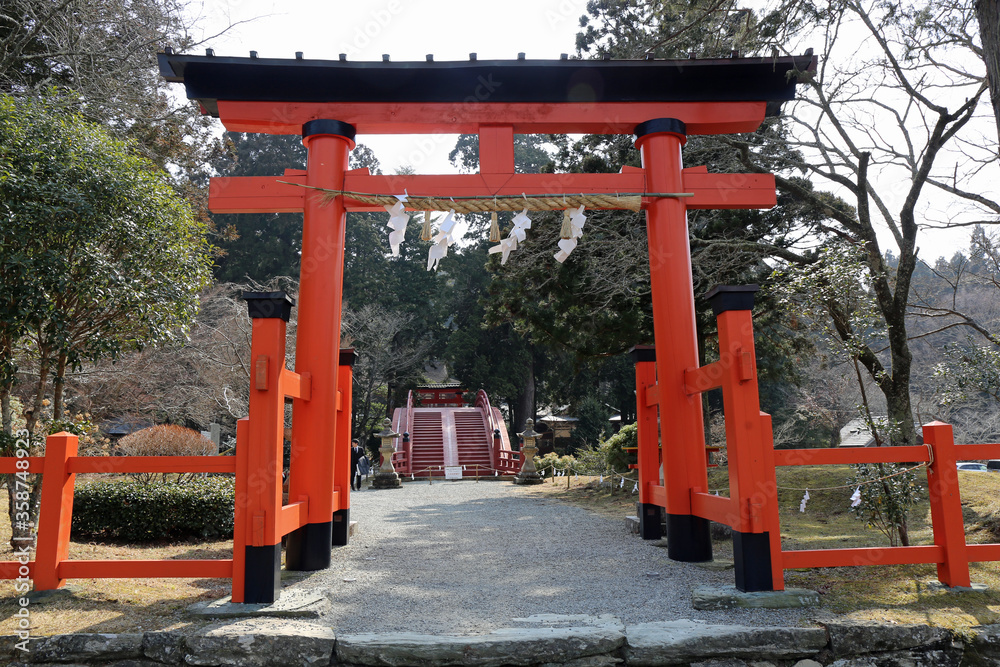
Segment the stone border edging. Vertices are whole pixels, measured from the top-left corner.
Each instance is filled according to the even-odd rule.
[[[627,626],[610,617],[593,617],[593,622],[565,627],[506,628],[484,635],[457,636],[410,633],[347,634],[337,637],[331,627],[295,619],[247,619],[217,623],[190,634],[174,631],[152,631],[143,633],[59,635],[32,640],[30,655],[14,650],[15,636],[1,637],[0,661],[15,665],[76,664],[133,666],[188,665],[258,667],[305,665],[311,666],[422,667],[426,665],[490,667],[548,665],[616,665],[651,667],[718,661],[739,665],[746,661],[776,661],[786,664],[807,657],[822,665],[894,665],[961,666],[1000,665],[1000,625],[977,626],[966,635],[924,625],[905,626],[828,620],[815,627],[755,627],[712,624],[684,619]],[[558,624],[557,615],[514,620],[541,620],[543,624]],[[580,617],[564,617],[578,623]]]

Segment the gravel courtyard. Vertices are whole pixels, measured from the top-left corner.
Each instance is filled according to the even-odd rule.
[[[516,619],[538,614],[609,614],[627,624],[688,618],[721,623],[757,625],[796,625],[808,618],[809,611],[744,610],[721,612],[695,611],[690,603],[692,589],[700,585],[733,585],[733,570],[715,572],[668,560],[665,550],[629,533],[623,520],[612,520],[538,494],[530,488],[503,482],[411,482],[396,490],[366,490],[352,494],[351,519],[358,521],[358,531],[348,546],[334,549],[333,566],[290,586],[325,592],[333,606],[325,621],[341,633],[403,631],[443,634],[478,634],[502,627],[520,627]]]

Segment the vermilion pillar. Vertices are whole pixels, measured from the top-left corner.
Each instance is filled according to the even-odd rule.
[[[712,560],[712,551],[708,520],[692,515],[691,494],[692,488],[707,489],[704,431],[700,395],[690,396],[685,392],[684,371],[699,366],[691,267],[685,204],[680,198],[655,198],[648,203],[647,227],[653,307],[657,378],[662,438],[668,546],[668,556],[673,560],[695,562]],[[646,190],[655,193],[683,193],[681,148],[686,141],[686,128],[682,121],[671,118],[659,118],[643,122],[634,129],[646,175]]]
[[[238,585],[239,577],[234,577],[233,600],[248,603],[273,603],[280,593],[282,484],[281,476],[284,423],[284,400],[281,378],[286,356],[286,326],[294,302],[282,292],[263,293],[247,292],[243,294],[252,324],[251,353],[252,366],[249,402],[249,427],[244,431],[238,427],[237,436],[245,434],[246,438],[237,444],[245,450],[238,453],[238,475],[245,464],[246,481],[239,484],[235,521],[241,525],[234,532],[234,547],[244,541],[242,600]]]
[[[776,488],[773,475],[773,463],[768,472],[768,450],[774,448],[770,438],[765,432],[760,409],[752,318],[752,312],[757,285],[743,286],[717,286],[706,295],[717,318],[719,342],[719,367],[723,375],[722,389],[726,428],[730,490],[730,497],[738,504],[739,520],[732,531],[736,585],[743,592],[767,591],[783,588],[780,568],[772,568],[772,552],[780,555],[780,525],[778,521]]]
[[[354,472],[351,466],[352,400],[353,367],[358,355],[352,347],[339,350],[338,393],[340,398],[337,410],[333,488],[335,501],[333,515],[332,546],[343,546],[349,543],[351,481]]]
[[[296,372],[312,374],[311,396],[309,400],[296,399],[293,404],[292,448],[290,468],[289,498],[309,497],[308,524],[289,534],[286,543],[286,568],[293,570],[316,570],[330,567],[333,536],[333,481],[335,468],[337,371],[339,353],[346,213],[341,196],[327,202],[319,191],[309,191],[304,206],[296,359]],[[308,149],[306,185],[329,189],[342,189],[350,151],[354,146],[355,127],[337,120],[317,119],[305,123],[302,130],[303,142]]]
[[[653,399],[656,389],[655,347],[639,345],[632,348],[631,352],[635,364],[636,380],[638,465],[639,491],[639,516],[640,536],[644,539],[657,539],[662,538],[661,507],[653,502],[652,487],[660,484],[660,459],[658,411]]]

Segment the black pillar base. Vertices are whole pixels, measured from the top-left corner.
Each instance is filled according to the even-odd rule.
[[[672,560],[683,562],[707,562],[712,560],[712,545],[710,531],[710,522],[706,519],[690,515],[677,515],[667,513],[666,518],[668,546],[668,557]]]
[[[751,592],[770,591],[774,590],[772,577],[769,533],[743,533],[734,530],[732,534],[735,566],[735,581],[737,589],[743,592]]]
[[[266,546],[245,546],[245,567],[244,602],[250,604],[274,603],[280,595],[281,544]]]
[[[288,534],[286,542],[286,569],[297,571],[314,571],[328,568],[331,563],[333,521],[328,522],[307,524]]]
[[[639,526],[640,536],[645,540],[652,540],[659,539],[663,536],[661,508],[657,505],[646,503],[637,503],[639,512]]]
[[[335,511],[332,517],[332,546],[344,546],[349,543],[350,513],[349,508],[341,510]]]

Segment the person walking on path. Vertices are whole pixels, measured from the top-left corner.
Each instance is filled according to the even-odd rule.
[[[361,447],[358,439],[353,439],[351,452],[352,490],[361,490],[361,475],[360,464],[361,460],[364,455],[364,451]]]

